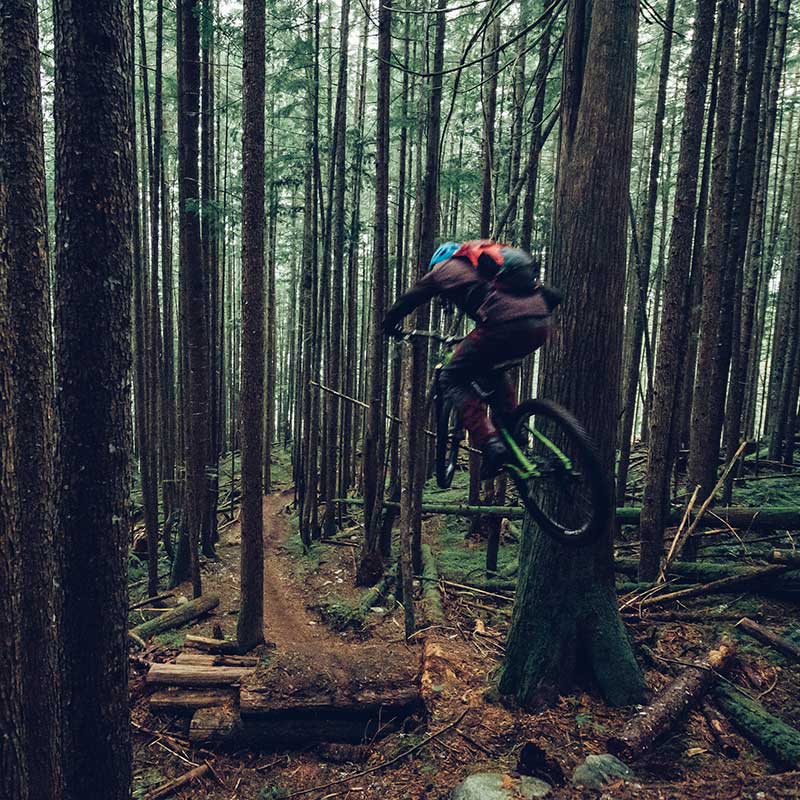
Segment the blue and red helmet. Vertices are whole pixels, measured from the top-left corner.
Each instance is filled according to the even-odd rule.
[[[452,242],[446,242],[439,246],[431,258],[429,265],[429,269],[433,269],[436,265],[453,257],[454,254],[458,251],[461,246],[460,243]]]

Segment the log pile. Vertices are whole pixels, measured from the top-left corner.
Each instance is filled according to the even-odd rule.
[[[252,745],[258,747],[283,747],[322,742],[359,743],[397,730],[405,718],[425,712],[421,696],[410,672],[406,686],[319,686],[319,677],[316,673],[287,683],[285,670],[277,669],[272,680],[269,672],[253,677],[260,662],[258,657],[184,650],[173,663],[151,664],[145,683],[158,689],[150,698],[151,711],[191,716],[189,741],[231,745]]]
[[[165,687],[157,691],[150,696],[149,701],[151,711],[155,713],[168,713],[182,715],[191,715],[203,708],[216,707],[231,704],[236,700],[236,691],[232,688],[214,688],[198,689],[179,687]]]

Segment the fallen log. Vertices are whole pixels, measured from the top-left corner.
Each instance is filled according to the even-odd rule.
[[[397,730],[408,716],[421,714],[425,709],[418,689],[400,689],[389,692],[365,690],[347,694],[337,691],[276,695],[269,690],[242,686],[239,709],[232,705],[200,708],[194,714],[190,727],[190,741],[236,745],[245,743],[260,747],[305,745],[321,742],[359,743]]]
[[[338,691],[334,689],[314,693],[307,691],[297,694],[275,694],[270,690],[259,687],[242,686],[240,690],[240,709],[243,717],[253,717],[268,718],[300,712],[311,716],[321,713],[327,713],[344,716],[349,715],[368,715],[377,714],[390,715],[395,712],[406,711],[406,716],[421,709],[421,698],[418,688],[404,688],[373,690],[365,689],[353,692]]]
[[[767,629],[750,619],[745,617],[740,620],[737,627],[760,641],[772,647],[785,655],[800,662],[800,646],[789,640]]]
[[[755,566],[732,563],[720,563],[709,561],[690,562],[686,561],[676,561],[671,564],[667,574],[670,580],[679,584],[698,583],[706,583],[736,576],[753,576],[755,580],[754,586],[760,593],[779,598],[793,600],[800,598],[800,570],[792,569],[790,565],[783,564],[785,570],[784,574],[767,575],[765,580],[759,577],[759,571],[764,569],[766,565]],[[635,559],[619,558],[615,562],[615,570],[620,573],[635,576],[639,564]],[[643,591],[647,585],[624,584],[626,591]],[[719,591],[727,591],[724,587]]]
[[[786,564],[795,567],[800,568],[800,553],[777,549],[774,549],[770,555],[769,560],[775,563]]]
[[[174,628],[179,627],[217,607],[220,601],[218,595],[208,594],[184,603],[154,619],[145,622],[133,628],[131,632],[142,639],[146,639]]]
[[[205,776],[210,770],[210,766],[205,763],[185,773],[181,776],[165,783],[156,789],[144,795],[144,800],[160,800],[173,794],[182,788]]]
[[[644,599],[636,603],[637,607],[643,607],[712,594],[726,591],[733,587],[739,587],[745,584],[753,583],[769,577],[776,576],[788,568],[782,565],[774,565],[756,570],[751,573],[736,575],[725,578],[701,585],[693,586],[685,589],[653,596]]]
[[[215,707],[234,702],[236,692],[232,689],[210,688],[201,690],[169,687],[155,692],[149,698],[150,711],[155,713],[166,712],[177,714],[193,714],[201,708]]]
[[[191,664],[211,666],[221,666],[254,667],[258,666],[260,659],[255,656],[245,656],[190,652],[184,651],[175,658],[175,664]]]
[[[243,667],[232,667],[189,664],[154,664],[150,669],[145,680],[149,684],[162,684],[178,686],[211,686],[228,685],[239,682],[251,669]]]
[[[675,561],[669,567],[667,574],[670,578],[687,579],[682,582],[708,582],[734,576],[757,576],[767,565],[755,566],[732,563],[719,563],[711,561]],[[637,559],[619,558],[615,560],[615,571],[624,574],[636,575],[638,567]],[[783,583],[797,583],[800,590],[800,570],[790,570],[786,564],[782,563],[786,570]]]
[[[423,644],[420,673],[420,693],[430,714],[436,703],[455,691],[463,693],[463,685],[456,673],[456,666],[451,659],[447,657],[441,644],[426,638]]]
[[[231,744],[240,742],[243,738],[243,727],[241,717],[238,711],[230,705],[214,707],[207,707],[196,710],[191,720],[189,731],[189,740],[194,743],[203,742],[208,743]]]
[[[439,577],[434,557],[429,544],[422,544],[421,549],[423,562],[422,583],[424,607],[424,611],[430,623],[439,624],[446,620],[439,587]]]
[[[240,647],[236,641],[226,640],[193,635],[187,635],[185,638],[185,646],[190,647],[210,653],[227,654],[235,655],[240,653]]]
[[[169,592],[162,593],[155,596],[146,598],[135,603],[129,607],[129,611],[137,610],[164,600],[174,596],[174,591],[167,591]],[[162,610],[169,610],[168,608]]]
[[[723,711],[737,729],[775,763],[785,769],[797,769],[800,765],[800,732],[766,711],[763,706],[728,683],[720,683],[714,690],[714,696]]]
[[[396,578],[397,567],[395,563],[384,575],[378,583],[370,589],[366,590],[359,605],[359,611],[362,617],[367,615],[371,608],[378,606],[385,595],[387,595]]]
[[[656,739],[669,730],[690,706],[703,696],[715,679],[716,673],[726,668],[734,651],[733,644],[724,642],[710,652],[705,660],[685,669],[657,695],[655,699],[635,717],[629,721],[619,735],[608,738],[607,749],[613,754],[629,760],[636,759],[650,749]]]
[[[733,739],[730,723],[708,701],[704,701],[701,706],[701,712],[720,752],[726,757],[730,759],[736,759],[739,755],[739,750]]]
[[[675,622],[705,624],[720,622],[732,622],[737,621],[741,618],[740,614],[728,613],[678,612],[648,613],[641,615],[632,607],[622,612],[622,617],[626,622],[637,621],[644,623],[652,622],[667,623]]]
[[[759,508],[737,507],[724,507],[708,509],[701,518],[700,527],[716,527],[721,521],[733,528],[748,529],[774,529],[789,530],[800,529],[800,506],[776,506]],[[520,506],[477,506],[466,504],[423,502],[421,509],[423,513],[454,515],[467,517],[486,516],[501,516],[513,520],[525,518],[525,509]],[[621,525],[638,525],[641,512],[640,507],[618,507],[616,511],[616,521]],[[668,525],[679,525],[684,513],[683,509],[673,509],[668,516]],[[346,505],[363,506],[363,498],[339,498],[333,501]],[[388,507],[399,507],[398,503],[387,501],[383,504]],[[694,521],[694,513],[690,518]]]

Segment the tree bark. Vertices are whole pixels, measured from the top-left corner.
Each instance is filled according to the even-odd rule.
[[[203,524],[207,481],[206,474],[209,434],[208,334],[206,284],[201,242],[199,176],[199,145],[198,126],[200,115],[200,55],[199,0],[181,0],[180,17],[182,51],[181,56],[180,108],[179,147],[181,256],[180,260],[182,276],[182,316],[185,321],[185,347],[187,371],[184,382],[184,407],[187,411],[185,454],[185,522],[188,532],[192,584],[195,598],[202,594],[199,558],[199,550]]]
[[[179,606],[133,628],[132,632],[143,640],[163,632],[180,626],[206,613],[219,605],[219,597],[215,595],[203,595]]]
[[[332,274],[331,287],[328,368],[328,385],[339,390],[342,386],[342,352],[344,297],[345,219],[347,90],[349,31],[349,0],[344,0],[341,5],[339,68],[334,123],[332,237]],[[336,505],[333,500],[337,493],[341,444],[340,411],[339,398],[334,394],[327,394],[327,436],[325,502],[325,512],[323,520],[323,536],[332,536],[336,529]]]
[[[731,642],[722,642],[716,649],[711,650],[707,658],[695,666],[688,666],[654,698],[650,704],[629,721],[619,735],[609,739],[607,744],[610,752],[625,759],[635,759],[649,750],[660,736],[670,730],[680,717],[706,693],[720,672],[724,671],[729,664],[735,651]]]
[[[613,474],[619,404],[618,380],[620,371],[627,204],[632,139],[634,83],[638,4],[601,1],[591,4],[576,1],[568,8],[561,101],[562,135],[556,189],[552,280],[566,291],[567,299],[545,359],[543,393],[570,408],[582,420],[598,446],[607,475]],[[613,583],[611,520],[596,546],[567,555],[562,546],[541,535],[534,535],[530,517],[525,522],[520,558],[520,578],[498,688],[524,704],[533,703],[549,689],[567,691],[577,683],[594,682],[609,702],[618,705],[640,701],[645,686],[618,613]],[[591,358],[604,365],[605,380],[599,387],[593,375],[579,367],[591,352]],[[580,220],[603,215],[604,226],[585,226]]]
[[[736,2],[723,0],[725,27],[721,43],[721,56],[714,140],[713,166],[708,224],[709,235],[705,254],[700,334],[697,371],[691,422],[688,474],[690,489],[699,484],[702,488],[697,500],[703,502],[716,482],[716,477],[720,428],[716,420],[721,418],[721,405],[714,402],[716,396],[711,388],[719,380],[720,358],[718,348],[724,277],[732,206],[733,182],[735,178],[730,161],[734,76]]]
[[[373,322],[368,351],[368,398],[370,408],[363,448],[363,478],[365,502],[365,537],[360,560],[360,582],[373,582],[380,575],[376,567],[379,560],[378,549],[384,486],[385,417],[385,382],[387,351],[386,343],[380,328],[386,309],[388,281],[388,242],[389,142],[390,72],[392,11],[391,0],[380,3],[378,18],[379,26],[377,132],[375,172],[376,179],[373,258],[372,307]]]
[[[263,641],[263,538],[262,459],[264,386],[264,185],[265,5],[255,0],[246,0],[244,10],[244,27],[245,41],[243,75],[244,106],[243,111],[242,297],[242,379],[241,398],[242,474],[241,608],[237,625],[237,639],[242,649],[249,649]]]
[[[637,284],[636,301],[629,323],[631,327],[631,345],[628,368],[624,385],[623,413],[619,460],[617,474],[617,505],[623,506],[626,492],[632,433],[636,408],[636,393],[638,388],[643,339],[645,334],[647,293],[649,289],[656,208],[658,194],[667,88],[670,66],[675,0],[668,0],[665,18],[656,104],[646,206],[640,241],[640,262],[634,261],[635,265],[641,264],[641,269],[635,269],[631,279]],[[651,366],[648,360],[648,372]]]
[[[26,745],[26,722],[24,714],[22,643],[23,631],[21,617],[22,600],[21,549],[16,468],[15,401],[12,368],[15,355],[15,334],[8,291],[9,265],[4,259],[0,264],[0,583],[4,589],[0,593],[0,640],[4,643],[0,650],[0,793],[11,800],[28,800],[30,795]],[[10,244],[8,224],[9,202],[5,124],[0,132],[0,244],[3,253]],[[8,19],[0,17],[0,54],[5,55]],[[6,74],[4,70],[0,75],[3,103],[1,119],[5,122],[9,115],[5,106]]]
[[[13,351],[1,357],[9,367],[14,387],[12,408],[4,392],[1,414],[14,413],[7,423],[14,429],[14,463],[9,453],[9,478],[14,474],[19,503],[14,529],[5,519],[0,537],[19,548],[20,584],[15,584],[7,573],[3,586],[12,587],[12,604],[19,589],[27,600],[21,607],[22,691],[25,736],[30,796],[60,800],[62,791],[61,744],[61,658],[60,631],[62,604],[60,572],[63,555],[59,538],[55,534],[55,447],[52,408],[54,403],[46,194],[37,3],[33,0],[14,0],[0,17],[0,181],[14,200],[3,205],[0,215],[6,224],[4,273],[0,280],[8,283],[8,295],[1,298],[11,311],[5,321],[12,327],[0,333],[0,337],[13,344]],[[13,772],[13,760],[0,759]],[[4,480],[2,492],[10,491]],[[14,659],[13,643],[8,654]]]
[[[714,0],[698,0],[684,111],[673,217],[664,294],[664,308],[655,365],[653,404],[640,529],[640,574],[643,580],[653,580],[657,574],[663,550],[663,531],[668,510],[669,482],[677,430],[683,355],[687,344],[687,281],[689,276],[691,245],[695,219],[695,202],[704,111],[714,23]]]
[[[746,89],[746,96],[737,168],[736,193],[731,234],[731,243],[727,257],[735,274],[734,281],[738,287],[744,282],[743,272],[751,213],[759,126],[759,112],[761,107],[764,71],[770,22],[770,0],[757,0]],[[750,333],[755,305],[755,286],[750,285],[745,299],[741,289],[733,299],[735,317],[742,317],[739,326],[734,325],[728,339],[733,347],[733,354],[730,363],[730,386],[725,414],[725,449],[729,459],[739,446],[742,430],[741,422],[745,387],[742,379],[746,378],[750,347]],[[723,493],[723,502],[730,502],[734,476],[732,471]]]
[[[131,87],[133,44],[133,3],[109,2],[100,5],[82,0],[59,0],[55,3],[56,245],[56,330],[57,414],[60,443],[57,484],[60,488],[59,519],[64,542],[64,686],[67,691],[63,754],[66,799],[128,800],[131,789],[131,760],[128,694],[127,612],[127,554],[131,424],[129,406],[131,351],[130,329],[134,196],[134,163],[130,133],[132,128]]]

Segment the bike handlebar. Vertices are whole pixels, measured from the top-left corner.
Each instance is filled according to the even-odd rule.
[[[446,345],[454,345],[462,341],[466,337],[446,336],[433,331],[417,330],[401,330],[402,339],[425,338],[432,339]]]

